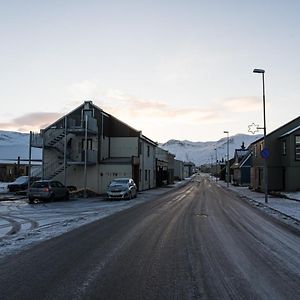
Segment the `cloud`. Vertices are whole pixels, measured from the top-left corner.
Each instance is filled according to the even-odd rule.
[[[0,123],[0,128],[2,129],[11,130],[15,130],[23,132],[34,131],[38,131],[43,128],[47,127],[50,124],[55,121],[62,116],[62,114],[53,112],[36,112],[32,113],[28,113],[13,119],[9,122],[4,123]]]
[[[232,112],[247,112],[258,111],[262,109],[262,101],[256,97],[243,97],[239,98],[232,98],[228,99],[223,103],[223,107],[228,110]]]
[[[163,101],[151,100],[135,97],[122,92],[118,90],[108,90],[105,95],[106,101],[102,101],[99,105],[102,109],[114,115],[128,119],[133,117],[137,119],[150,119],[152,120],[167,119],[178,122],[197,123],[202,122],[204,123],[218,121],[220,116],[216,108],[203,108],[201,109],[193,107],[184,107],[180,108],[169,104]]]

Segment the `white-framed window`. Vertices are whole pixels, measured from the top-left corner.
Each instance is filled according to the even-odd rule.
[[[300,161],[300,135],[296,135],[295,138],[295,160]]]
[[[282,155],[286,156],[287,154],[287,145],[286,140],[282,140]]]

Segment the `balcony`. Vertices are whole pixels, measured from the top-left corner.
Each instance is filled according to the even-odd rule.
[[[87,155],[86,159],[87,165],[93,165],[97,163],[97,156],[98,152],[94,150],[87,150]],[[85,163],[85,151],[83,150],[78,158],[67,162],[69,166],[70,165],[84,165]]]
[[[98,127],[97,120],[91,117],[90,116],[87,120],[87,128],[86,127],[85,121],[81,121],[79,125],[78,122],[74,119],[68,119],[68,123],[67,128],[68,132],[70,132],[76,134],[85,134],[85,130],[87,129],[87,133],[90,134],[88,135],[94,134],[94,135],[98,133]]]
[[[43,146],[43,138],[41,133],[32,133],[31,136],[31,146],[37,148],[42,148]]]

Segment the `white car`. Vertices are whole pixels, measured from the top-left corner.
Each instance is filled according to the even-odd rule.
[[[134,179],[128,178],[119,178],[111,181],[107,189],[107,194],[108,198],[113,199],[111,198],[122,199],[131,199],[137,197],[137,189],[136,185],[133,180]]]

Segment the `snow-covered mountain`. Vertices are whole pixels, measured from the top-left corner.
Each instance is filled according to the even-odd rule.
[[[29,159],[29,134],[25,133],[16,132],[10,131],[4,131],[0,130],[0,160],[9,160],[16,161],[19,156],[22,159]],[[42,159],[42,153],[41,149],[36,148],[32,148],[32,159]]]
[[[227,155],[227,136],[217,141],[199,142],[193,142],[185,140],[184,141],[176,140],[169,140],[168,142],[158,145],[162,148],[176,155],[176,159],[184,161],[189,161],[193,162],[197,165],[200,165],[208,163],[212,163],[216,161],[216,154],[218,160],[226,159]],[[237,134],[229,137],[229,158],[233,158],[235,149],[240,149],[243,142],[246,148],[253,142],[258,139],[262,137],[262,135],[255,135]]]

